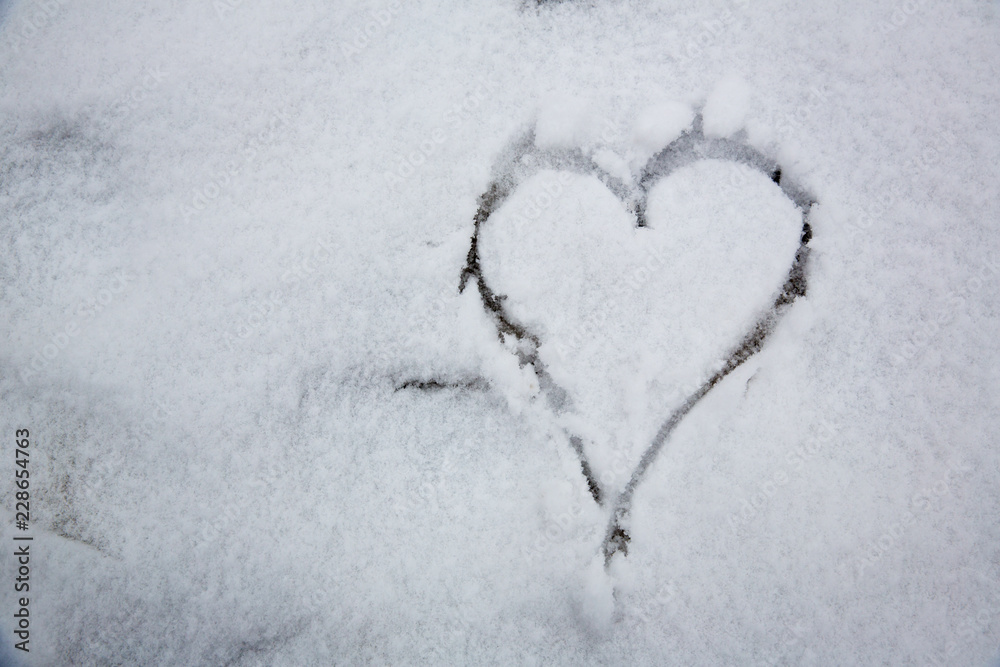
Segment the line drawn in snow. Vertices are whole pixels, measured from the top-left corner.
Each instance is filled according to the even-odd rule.
[[[539,355],[540,337],[515,319],[504,304],[505,297],[492,289],[480,263],[480,232],[491,216],[525,180],[544,170],[566,171],[595,176],[633,213],[636,227],[646,227],[646,198],[653,186],[680,168],[701,160],[712,159],[740,163],[769,177],[801,213],[802,222],[798,248],[780,291],[770,307],[712,369],[711,373],[665,420],[639,460],[622,492],[613,498],[595,475],[580,435],[566,431],[594,501],[610,512],[602,548],[606,568],[616,553],[627,556],[630,538],[628,527],[633,495],[674,430],[694,407],[714,386],[759,351],[779,321],[796,299],[806,295],[809,245],[812,236],[809,215],[815,200],[807,191],[791,180],[783,177],[781,166],[755,148],[738,139],[705,137],[699,112],[681,135],[649,159],[636,182],[630,183],[609,174],[580,149],[543,150],[536,148],[534,130],[530,130],[514,141],[495,163],[493,180],[480,197],[465,266],[460,274],[459,293],[474,283],[484,309],[494,324],[499,341],[515,354],[521,367],[530,366],[538,379],[540,390],[552,412],[563,412],[571,402],[567,391],[554,380]]]

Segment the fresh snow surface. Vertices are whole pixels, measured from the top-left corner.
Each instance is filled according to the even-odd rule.
[[[675,101],[652,103],[641,111],[635,121],[632,134],[634,143],[637,149],[636,165],[641,166],[651,156],[675,140],[691,125],[695,112],[689,105]]]
[[[736,133],[743,128],[747,111],[749,107],[751,92],[749,85],[738,76],[731,76],[723,79],[716,85],[706,100],[703,111],[705,134],[710,136],[727,137]]]
[[[791,3],[768,0],[406,3],[304,2],[280,6],[234,0],[129,3],[5,0],[0,18],[0,665],[628,664],[645,665],[996,665],[1000,657],[1000,128],[1000,4],[988,0]],[[699,156],[651,184],[641,182],[648,159],[696,130],[765,156],[816,202],[809,212],[808,292],[783,311],[761,350],[718,383],[679,422],[636,488],[627,517],[628,551],[602,556],[613,501],[660,427],[774,303],[799,246],[803,214],[767,172],[718,155]],[[15,441],[15,429],[31,430],[31,653],[15,650]],[[505,312],[538,338],[537,351],[498,328],[473,279],[459,292],[478,212],[491,184],[511,189],[479,228],[480,270]],[[572,436],[611,500],[594,502]],[[519,146],[544,164],[503,167]],[[636,227],[637,195],[645,186],[645,227]]]
[[[646,215],[648,227],[637,228],[622,202],[595,177],[544,172],[522,185],[490,220],[480,237],[483,271],[493,288],[509,298],[511,315],[543,337],[539,355],[556,382],[570,394],[575,427],[592,436],[588,453],[598,477],[614,488],[623,486],[665,417],[695,389],[775,299],[799,244],[802,214],[768,177],[738,163],[707,159],[682,168],[662,180],[651,191]]]

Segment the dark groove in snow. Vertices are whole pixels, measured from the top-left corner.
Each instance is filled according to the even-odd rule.
[[[807,192],[784,177],[781,167],[758,150],[735,139],[706,138],[702,130],[702,117],[698,114],[691,128],[648,161],[635,188],[605,173],[580,150],[546,151],[535,148],[533,132],[529,132],[513,143],[498,159],[493,180],[479,199],[467,260],[460,277],[459,292],[464,291],[470,280],[474,280],[485,310],[493,319],[500,344],[513,344],[521,366],[532,365],[546,399],[555,412],[569,409],[570,397],[551,377],[538,356],[540,338],[514,319],[504,306],[505,296],[496,294],[487,283],[480,264],[479,243],[481,228],[520,183],[543,169],[561,170],[596,176],[634,213],[637,227],[646,226],[645,212],[648,193],[655,184],[677,169],[699,160],[716,159],[740,163],[768,176],[802,212],[803,223],[799,246],[785,281],[771,306],[731,351],[722,366],[667,418],[644,453],[623,492],[615,499],[602,547],[606,566],[617,552],[627,555],[630,536],[626,528],[634,492],[677,425],[714,386],[761,349],[783,314],[798,297],[805,296],[807,288],[808,243],[813,238],[808,216],[814,200]],[[593,499],[603,507],[608,497],[594,475],[579,435],[567,434]]]
[[[592,471],[588,460],[584,452],[582,439],[575,435],[571,435],[570,440],[571,444],[579,459],[581,464],[582,471],[587,482],[590,493],[598,505],[603,505],[603,495],[601,490]]]
[[[411,379],[402,382],[394,387],[394,392],[410,389],[433,392],[448,389],[484,390],[488,388],[488,384],[486,380],[482,378],[474,378],[465,380]]]

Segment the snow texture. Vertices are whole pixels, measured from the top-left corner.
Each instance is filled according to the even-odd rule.
[[[743,128],[750,104],[751,90],[748,84],[738,76],[731,76],[723,79],[715,87],[706,100],[703,112],[704,122],[704,131],[707,136],[722,137],[728,137],[736,133]]]
[[[120,3],[11,0],[0,4],[0,498],[0,665],[650,664],[985,665],[1000,662],[1000,238],[999,7],[995,2],[847,1],[798,6],[766,0],[412,3],[306,2],[280,7],[237,0]],[[31,436],[31,654],[14,649],[14,431],[26,427]]]
[[[646,159],[668,145],[680,136],[682,132],[690,126],[694,118],[694,110],[688,105],[681,102],[671,101],[653,105],[643,110],[636,120],[633,132],[633,140],[642,159]]]
[[[513,317],[543,337],[539,355],[555,381],[568,392],[578,416],[577,426],[594,436],[589,453],[597,476],[613,487],[622,487],[663,419],[688,393],[681,388],[699,383],[770,304],[782,284],[800,241],[801,214],[769,178],[737,163],[704,160],[678,170],[651,189],[644,227],[637,228],[622,203],[595,177],[544,172],[520,187],[494,216],[481,237],[483,271],[497,291],[507,296]],[[518,212],[544,206],[545,214],[530,222]]]

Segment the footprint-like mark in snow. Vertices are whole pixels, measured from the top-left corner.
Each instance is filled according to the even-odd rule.
[[[761,349],[779,319],[806,290],[812,196],[785,177],[778,163],[740,140],[705,136],[700,113],[680,136],[650,158],[637,177],[610,174],[580,149],[539,149],[532,131],[515,141],[497,161],[492,182],[480,198],[460,290],[474,286],[502,341],[538,377],[540,390],[575,451],[594,500],[610,510],[603,550],[606,565],[615,553],[627,554],[629,513],[636,488],[678,424],[715,385]]]

